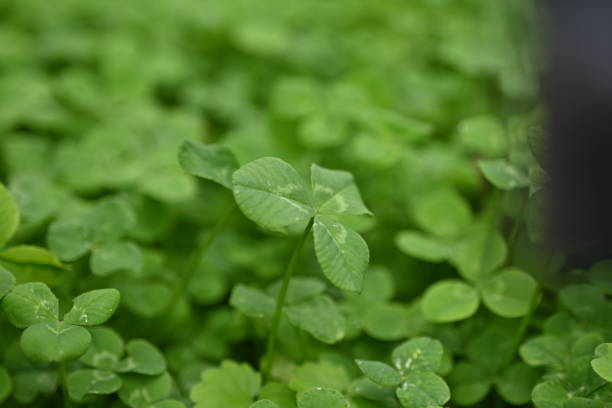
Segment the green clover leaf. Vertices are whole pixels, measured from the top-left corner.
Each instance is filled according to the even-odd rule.
[[[246,364],[239,364],[232,361],[224,361],[219,368],[213,368],[203,371],[201,377],[201,382],[197,384],[192,388],[190,396],[195,403],[195,408],[216,408],[220,407],[231,408],[241,408],[248,407],[260,390],[261,384],[261,376]]]
[[[119,304],[120,298],[120,294],[118,290],[114,289],[99,289],[84,293],[74,298],[72,309],[64,315],[64,321],[72,324],[84,326],[90,326],[103,324],[113,315]]]
[[[91,335],[85,328],[58,321],[53,322],[37,323],[28,327],[23,333],[21,337],[21,346],[25,354],[30,358],[36,361],[47,362],[62,362],[76,359],[82,356],[87,350],[91,342]]]
[[[317,388],[308,390],[298,395],[298,408],[349,408],[349,402],[339,391],[328,388]]]
[[[421,309],[426,319],[433,322],[451,322],[465,319],[471,316],[477,311],[480,301],[478,291],[474,288],[460,280],[449,279],[439,281],[430,286],[426,291],[421,302]]]
[[[179,160],[180,164],[184,170],[191,174],[217,183],[231,190],[232,188],[232,175],[238,168],[238,161],[230,149],[224,146],[196,144],[190,141],[185,141],[182,145],[179,152]]]
[[[605,343],[598,346],[595,351],[595,357],[591,362],[591,366],[596,373],[607,381],[612,383],[612,343]]]
[[[79,369],[70,373],[67,378],[67,387],[70,397],[76,401],[80,401],[88,394],[95,394],[100,395],[111,394],[119,390],[122,385],[121,379],[115,374],[108,371],[92,369]]]
[[[375,361],[356,360],[357,364],[366,377],[375,383],[384,386],[397,386],[402,383],[402,378],[399,372],[392,367],[384,363]]]

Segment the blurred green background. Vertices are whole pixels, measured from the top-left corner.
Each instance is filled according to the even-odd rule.
[[[104,277],[91,276],[86,261],[77,261],[68,273],[36,272],[27,279],[43,280],[66,299],[82,290],[112,285],[122,291],[122,305],[112,325],[128,337],[143,336],[164,348],[186,394],[202,368],[225,358],[255,362],[262,350],[243,317],[228,306],[227,299],[235,282],[265,285],[280,276],[291,250],[291,240],[263,233],[239,215],[215,245],[190,286],[174,330],[160,333],[153,317],[170,294],[187,256],[232,201],[226,191],[184,174],[177,161],[178,148],[185,139],[231,146],[242,164],[263,156],[279,156],[304,172],[311,163],[352,172],[376,221],[359,227],[371,249],[371,264],[392,280],[391,296],[409,314],[409,305],[432,281],[455,274],[449,265],[423,262],[399,252],[393,239],[401,229],[428,228],[415,212],[418,199],[432,190],[450,191],[468,204],[470,222],[485,206],[491,189],[476,167],[476,159],[506,157],[513,133],[527,121],[537,104],[533,49],[534,28],[533,5],[526,0],[64,0],[0,0],[0,178],[14,194],[21,211],[21,226],[13,243],[45,244],[47,227],[52,221],[80,217],[102,199],[115,198],[128,205],[136,221],[125,237],[138,244],[144,255],[143,269]],[[368,355],[372,347],[420,332],[420,326],[370,328],[362,338],[358,327],[353,334],[355,355]],[[295,350],[286,345],[285,353],[300,361],[319,355],[318,348]],[[0,316],[2,347],[19,337]],[[320,275],[309,247],[301,274]]]

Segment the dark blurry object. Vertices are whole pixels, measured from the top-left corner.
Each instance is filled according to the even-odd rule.
[[[547,169],[552,177],[549,195],[549,234],[552,244],[561,249],[594,257],[612,255],[612,38],[612,0],[546,0],[543,7],[545,36],[544,53],[547,65],[543,81],[544,98],[549,110],[549,151]]]

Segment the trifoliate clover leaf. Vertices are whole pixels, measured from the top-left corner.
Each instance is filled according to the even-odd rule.
[[[449,188],[439,188],[424,193],[414,199],[413,206],[413,213],[415,221],[420,228],[432,234],[437,237],[451,239],[461,236],[472,223],[472,213],[469,204],[461,195]]]
[[[62,362],[76,359],[80,357],[84,354],[91,343],[91,335],[86,329],[63,322],[52,322],[38,323],[28,327],[22,334],[20,344],[25,355],[35,361],[48,362]]]
[[[157,376],[149,376],[134,374],[127,374],[122,376],[123,386],[118,390],[119,398],[127,405],[132,408],[148,408],[153,404],[167,397],[172,389],[172,377],[166,372]]]
[[[331,388],[343,391],[348,388],[350,379],[344,367],[327,361],[319,362],[307,362],[294,370],[289,380],[289,388],[297,392],[303,392],[313,388]]]
[[[238,284],[233,289],[230,299],[230,305],[232,306],[247,316],[254,318],[269,319],[273,318],[276,301],[265,293],[263,291]]]
[[[598,346],[595,351],[595,358],[591,362],[591,366],[596,373],[607,381],[612,383],[612,343],[605,343]]]
[[[382,362],[375,361],[355,360],[360,369],[366,377],[375,383],[384,386],[397,386],[402,382],[402,378],[399,372],[392,367]]]
[[[479,160],[478,165],[484,176],[488,181],[496,187],[503,190],[510,190],[529,186],[530,182],[529,177],[520,169],[514,165],[503,159],[494,159],[490,160]]]
[[[166,371],[166,362],[163,354],[159,351],[157,347],[145,340],[132,340],[126,345],[127,356],[124,360],[118,363],[115,368],[117,372],[128,372],[146,375],[158,375]]]
[[[179,152],[179,160],[180,164],[184,170],[196,176],[213,181],[231,190],[232,188],[232,175],[238,168],[238,161],[230,149],[224,146],[197,144],[186,140],[182,145]]]
[[[514,268],[509,268],[500,272],[492,278],[484,282],[480,286],[483,302],[491,311],[500,316],[508,318],[513,318],[525,315],[529,309],[537,290],[537,282],[529,274]]]
[[[6,368],[0,365],[0,403],[4,402],[11,394],[13,387],[13,383],[10,375]]]
[[[257,373],[247,364],[241,364],[231,361],[224,361],[219,368],[214,368],[206,370],[202,373],[201,382],[197,384],[192,388],[190,396],[195,403],[195,408],[216,408],[220,407],[229,408],[244,408],[249,406],[259,391],[261,386],[261,376]]]
[[[102,395],[115,393],[121,387],[122,383],[121,379],[115,374],[109,371],[90,369],[79,369],[70,373],[67,378],[67,386],[68,392],[71,398],[77,401],[82,400],[86,395],[91,394]]]
[[[110,288],[104,289],[93,290],[82,294],[73,299],[73,308],[63,317],[67,323],[84,326],[90,326],[103,324],[113,315],[119,304],[120,298],[120,291]]]
[[[0,247],[3,247],[6,243],[14,234],[19,224],[19,210],[13,197],[3,184],[0,183]]]
[[[311,184],[313,195],[313,203],[319,214],[330,215],[373,215],[367,208],[363,202],[361,196],[351,173],[344,171],[327,169],[314,164],[311,167]]]
[[[106,327],[95,327],[89,329],[92,338],[92,342],[86,353],[80,359],[80,361],[92,367],[102,370],[110,371],[114,370],[124,350],[124,342],[120,335],[116,333],[113,329]]]
[[[58,220],[49,227],[47,238],[48,244],[52,251],[65,261],[74,261],[91,251],[90,267],[95,275],[104,276],[120,270],[132,270],[138,272],[143,264],[142,255],[139,248],[134,243],[121,241],[121,237],[125,235],[134,224],[135,218],[130,208],[122,201],[115,199],[108,199],[100,202],[92,209],[77,220]]]
[[[306,391],[298,395],[297,404],[298,408],[349,408],[349,402],[340,392],[334,389],[326,388],[315,388]]]
[[[480,301],[478,291],[474,288],[460,280],[450,279],[436,282],[427,289],[421,301],[421,309],[425,318],[430,321],[440,323],[457,321],[465,319],[471,316],[477,311]]]
[[[2,305],[7,317],[12,324],[19,328],[25,328],[37,323],[50,322],[55,322],[58,320],[59,306],[58,299],[45,284],[38,282],[33,282],[15,286],[3,299]]]
[[[277,158],[266,157],[251,162],[243,166],[233,174],[234,196],[239,207],[248,218],[264,228],[274,231],[283,232],[304,230],[309,221],[315,214],[308,186],[294,168],[287,163]]]
[[[363,285],[364,274],[369,262],[369,250],[367,244],[359,234],[333,219],[325,217],[316,217],[313,228],[315,249],[318,261],[326,277],[335,285],[343,290],[361,292]]]
[[[458,270],[461,275],[467,280],[475,282],[487,277],[490,273],[502,264],[506,257],[507,253],[507,247],[502,235],[497,231],[485,225],[476,225],[454,246],[449,260]]]
[[[449,384],[452,390],[452,397],[454,402],[460,405],[473,405],[485,398],[492,386],[492,380],[488,372],[481,366],[474,364],[465,362],[461,362],[455,366],[448,379]]]
[[[346,331],[346,322],[345,318],[332,299],[325,295],[319,295],[303,301],[290,305],[284,309],[289,321],[294,325],[304,330],[309,333],[318,340],[328,344],[333,344],[339,342],[344,338]]]
[[[441,363],[444,350],[442,344],[438,340],[427,337],[420,337],[408,341],[395,348],[392,353],[392,361],[394,365],[401,373],[405,374],[413,372],[428,371],[437,371]]]
[[[311,186],[307,185],[294,168],[280,159],[268,157],[256,160],[241,167],[233,174],[234,194],[237,203],[245,215],[259,225],[269,230],[281,232],[304,232],[314,218],[313,229],[316,255],[323,271],[329,280],[341,289],[358,291],[362,289],[364,271],[369,261],[369,253],[367,245],[359,234],[333,218],[346,216],[371,214],[364,205],[350,173],[326,169],[313,165],[312,169]]]
[[[396,390],[396,394],[401,403],[404,408],[417,408],[440,407],[444,405],[450,398],[451,394],[448,386],[442,378],[430,371],[422,371],[418,372],[413,372],[407,375],[403,384]]]
[[[15,277],[9,272],[0,266],[0,300],[7,294],[8,294],[15,285],[16,281]]]

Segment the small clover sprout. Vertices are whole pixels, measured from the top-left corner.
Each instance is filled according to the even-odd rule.
[[[358,367],[369,380],[382,387],[393,387],[397,398],[404,408],[427,408],[431,406],[443,406],[450,398],[450,389],[446,383],[436,372],[440,369],[443,355],[443,345],[437,340],[425,337],[410,340],[395,348],[392,354],[393,367],[383,362],[373,361],[356,360]]]

